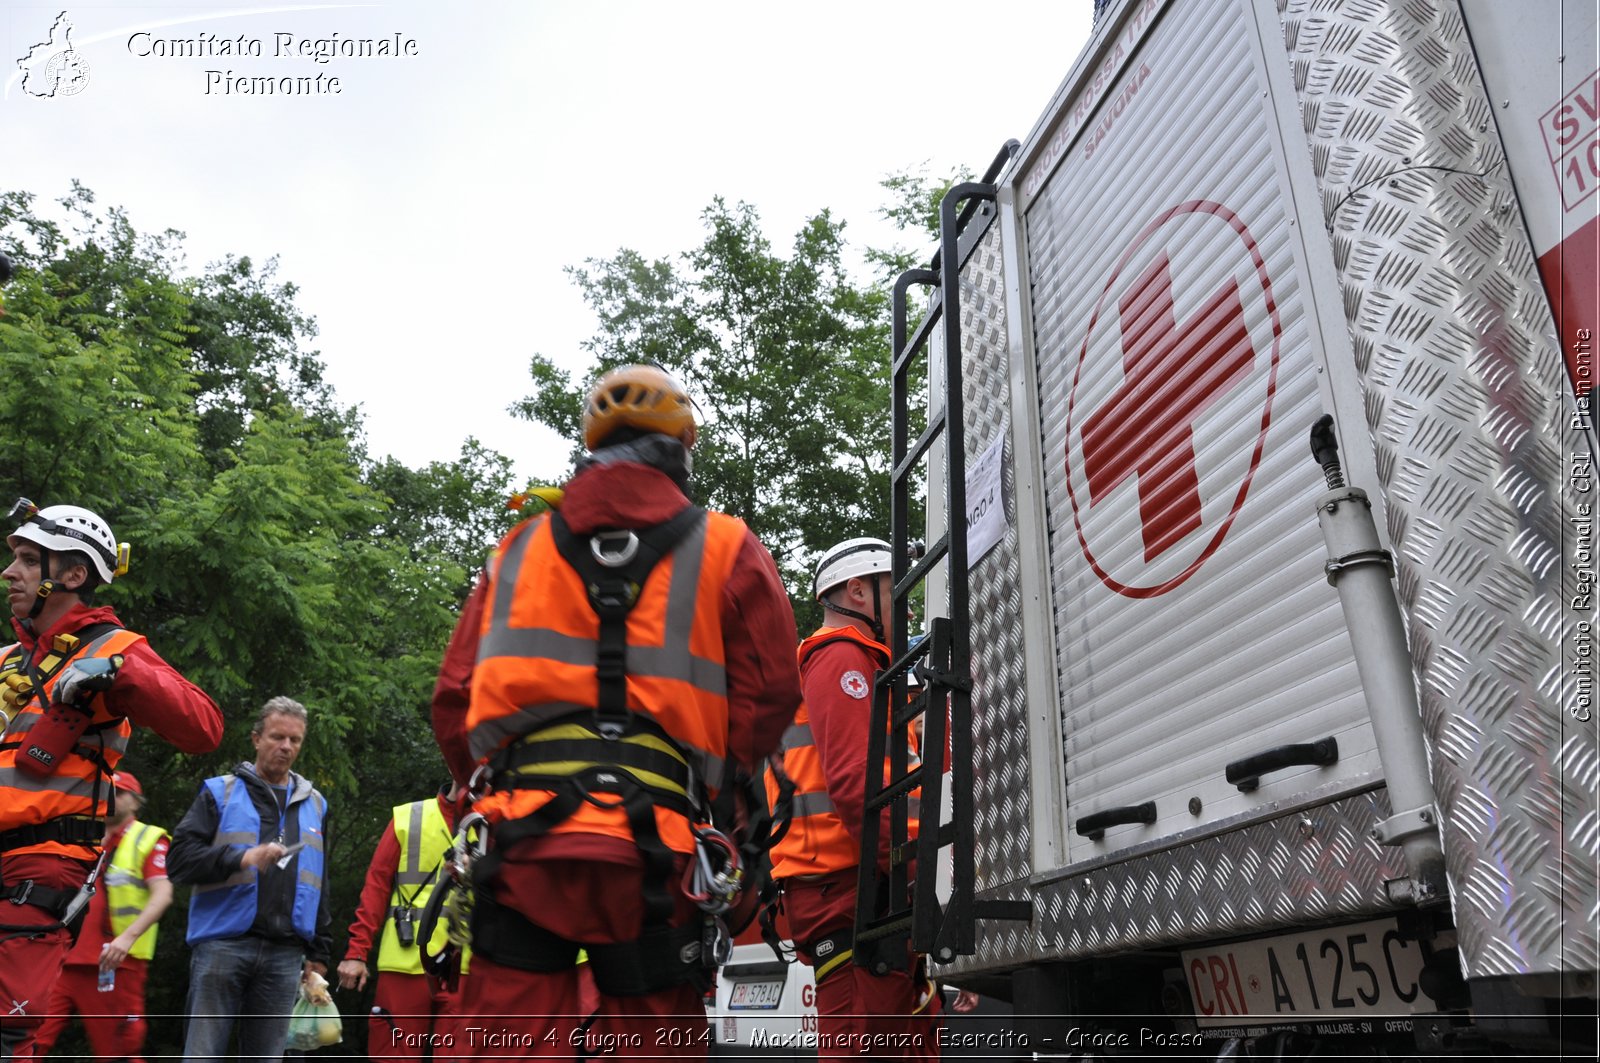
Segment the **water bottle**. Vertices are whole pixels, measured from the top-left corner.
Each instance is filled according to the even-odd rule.
[[[115,987],[115,968],[102,968],[98,970],[97,985],[97,991],[102,993],[114,991]],[[102,946],[103,953],[108,946]]]

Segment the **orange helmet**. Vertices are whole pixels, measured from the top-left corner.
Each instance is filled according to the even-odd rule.
[[[590,393],[586,402],[582,420],[584,443],[589,450],[594,450],[614,431],[625,426],[677,437],[687,429],[692,443],[695,423],[689,397],[685,389],[670,374],[655,366],[635,364],[616,369],[601,378]]]

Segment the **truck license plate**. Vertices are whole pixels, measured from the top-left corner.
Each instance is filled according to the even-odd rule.
[[[780,980],[736,982],[732,987],[728,1005],[729,1009],[749,1010],[776,1009],[780,1002],[785,981]]]
[[[1434,1003],[1419,988],[1418,977],[1426,958],[1419,943],[1402,939],[1393,920],[1379,920],[1313,932],[1260,939],[1182,953],[1183,966],[1199,1026],[1206,1027],[1351,1018],[1367,1020],[1374,1016],[1402,1016],[1435,1009]],[[1348,1032],[1371,1032],[1371,1023],[1355,1023]]]

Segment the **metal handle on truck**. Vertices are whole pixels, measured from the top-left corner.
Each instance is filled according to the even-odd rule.
[[[1076,833],[1097,841],[1102,839],[1107,828],[1118,825],[1129,824],[1154,824],[1157,819],[1157,807],[1152,800],[1136,805],[1109,809],[1076,819],[1075,825]]]
[[[1326,766],[1335,763],[1339,758],[1337,743],[1333,735],[1308,743],[1284,745],[1231,762],[1225,768],[1226,780],[1243,792],[1251,792],[1258,788],[1261,775],[1293,766]]]

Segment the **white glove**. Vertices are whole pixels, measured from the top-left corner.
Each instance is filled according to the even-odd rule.
[[[120,654],[107,658],[94,658],[83,661],[73,661],[57,676],[52,688],[52,701],[75,706],[88,699],[91,695],[110,689],[124,660]]]

